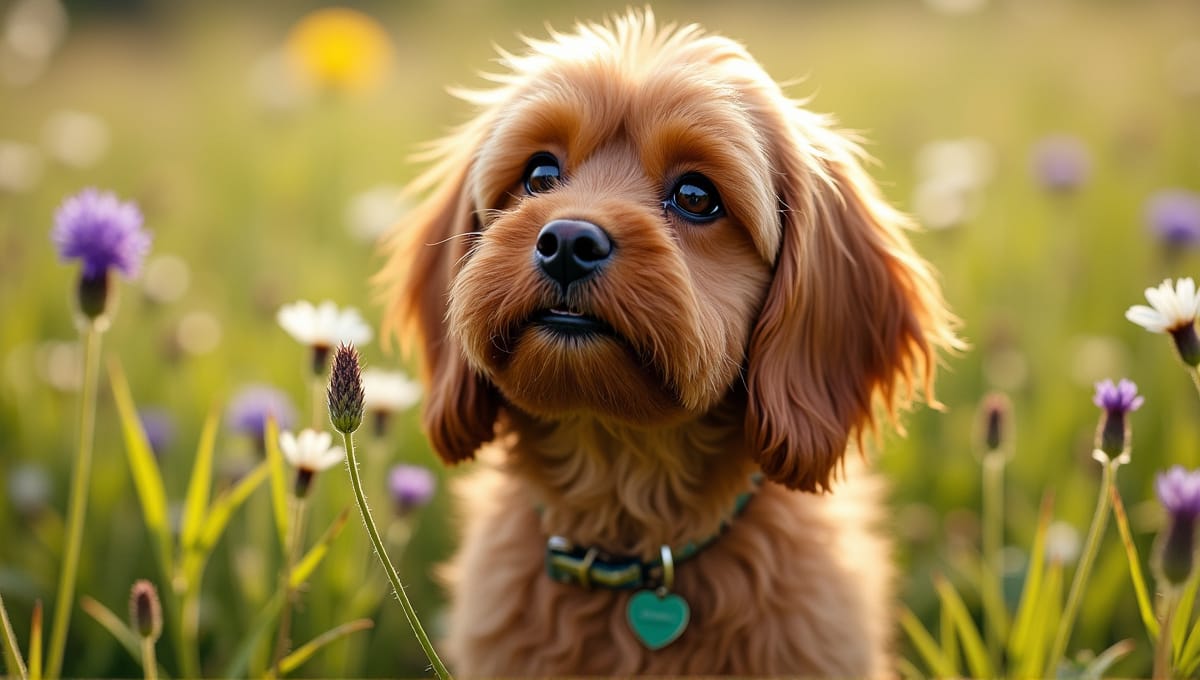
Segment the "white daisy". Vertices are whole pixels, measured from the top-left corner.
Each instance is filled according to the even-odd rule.
[[[421,386],[415,381],[409,379],[404,373],[379,369],[365,369],[362,373],[363,384],[365,395],[365,407],[366,411],[391,413],[403,411],[413,406],[421,398]]]
[[[279,441],[281,450],[288,462],[299,470],[310,474],[325,470],[341,462],[345,457],[344,447],[331,445],[333,436],[327,432],[320,432],[310,429],[305,429],[297,436],[286,430],[280,434]]]
[[[317,306],[302,300],[280,308],[276,318],[283,329],[299,342],[313,347],[330,348],[339,343],[359,345],[367,343],[372,338],[372,331],[355,308],[340,309],[331,301],[326,301]]]
[[[1191,326],[1195,321],[1200,303],[1195,284],[1191,277],[1177,279],[1173,287],[1171,279],[1166,279],[1156,288],[1149,288],[1144,291],[1150,306],[1134,305],[1128,309],[1125,316],[1130,321],[1153,333],[1170,333]]]

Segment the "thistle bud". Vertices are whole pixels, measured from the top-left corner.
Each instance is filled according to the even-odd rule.
[[[987,394],[980,406],[978,429],[978,439],[980,448],[985,455],[999,451],[1005,451],[1010,448],[1012,435],[1012,403],[1006,395],[998,392]]]
[[[1159,501],[1167,512],[1167,524],[1155,547],[1155,564],[1157,575],[1163,585],[1180,587],[1189,580],[1194,570],[1196,545],[1196,520],[1200,513],[1200,470],[1188,472],[1182,466],[1176,466],[1157,476],[1155,485]]]
[[[160,601],[154,586],[150,581],[142,579],[135,582],[131,590],[130,603],[130,618],[134,631],[144,639],[155,641],[160,637],[162,628],[162,614]]]
[[[328,390],[328,405],[331,422],[335,429],[344,434],[349,434],[357,430],[363,419],[365,395],[362,384],[362,378],[358,354],[352,345],[341,344],[335,352]]]
[[[1127,459],[1132,430],[1127,423],[1127,414],[1139,409],[1144,400],[1137,392],[1137,384],[1123,378],[1116,386],[1110,379],[1097,383],[1093,403],[1104,411],[1098,424],[1095,445],[1096,450],[1103,453],[1109,460]]]

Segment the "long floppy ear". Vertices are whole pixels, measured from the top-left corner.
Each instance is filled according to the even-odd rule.
[[[938,350],[960,347],[953,331],[954,322],[929,265],[917,255],[904,235],[910,221],[887,204],[860,164],[862,153],[856,144],[830,128],[824,119],[790,104],[773,107],[764,126],[771,137],[781,207],[782,239],[771,287],[752,336],[748,354],[747,434],[752,451],[767,477],[793,488],[808,491],[828,491],[850,441],[875,428],[877,410],[882,410],[894,424],[896,408],[909,405],[920,388],[930,401]]]
[[[406,351],[410,351],[415,340],[423,355],[422,380],[428,393],[423,408],[423,426],[435,451],[448,465],[472,458],[479,447],[494,438],[494,427],[499,408],[499,397],[493,385],[470,368],[456,342],[450,338],[445,321],[448,291],[456,268],[467,252],[469,233],[477,229],[475,213],[467,184],[471,159],[479,135],[477,126],[471,126],[444,141],[432,155],[442,160],[415,182],[416,191],[435,183],[435,192],[403,220],[383,244],[389,260],[376,279],[388,301],[383,326],[385,339],[398,334]]]

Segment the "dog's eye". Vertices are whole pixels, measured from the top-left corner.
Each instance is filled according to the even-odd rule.
[[[530,160],[525,170],[523,180],[526,191],[530,194],[542,193],[551,190],[557,186],[560,180],[560,167],[556,158],[550,154],[542,152],[534,155]]]
[[[665,204],[689,221],[706,222],[715,219],[723,214],[723,207],[718,193],[712,182],[701,174],[691,173],[679,178]]]

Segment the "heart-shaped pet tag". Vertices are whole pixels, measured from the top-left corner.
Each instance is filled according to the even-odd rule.
[[[627,619],[632,630],[641,642],[650,650],[657,650],[667,646],[680,637],[686,628],[690,618],[690,609],[686,601],[681,597],[672,593],[667,593],[662,595],[650,590],[636,592],[630,599],[627,608]]]

